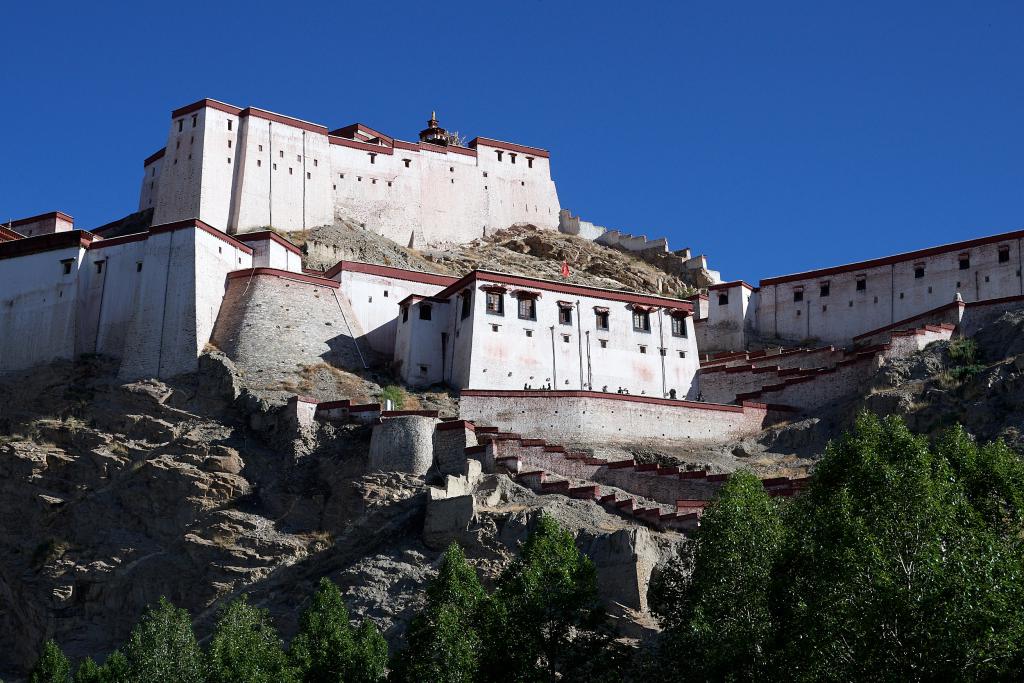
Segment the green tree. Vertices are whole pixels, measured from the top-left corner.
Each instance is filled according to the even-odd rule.
[[[133,630],[125,647],[124,656],[126,660],[128,678],[133,681],[160,681],[164,683],[188,683],[204,681],[205,677],[202,654],[193,632],[187,610],[177,608],[162,596],[156,606],[149,607]]]
[[[521,555],[500,577],[495,593],[487,602],[483,611],[483,651],[481,660],[480,679],[490,681],[583,680],[620,680],[622,649],[617,647],[597,598],[595,569],[590,560],[578,551],[572,535],[563,529],[548,515],[542,514],[525,542]]]
[[[249,683],[270,683],[295,681],[296,677],[288,661],[277,633],[271,622],[267,611],[248,605],[247,596],[242,595],[224,608],[219,618],[215,632],[208,647],[207,660],[208,682],[213,683],[233,683],[240,680]]]
[[[103,669],[90,657],[88,657],[80,663],[76,671],[73,679],[74,683],[105,683],[105,679]]]
[[[368,618],[361,623],[354,636],[352,663],[345,681],[349,683],[372,683],[385,680],[387,676],[388,664],[388,645],[372,620]]]
[[[375,681],[383,679],[387,662],[386,643],[371,623],[364,622],[357,633],[353,633],[341,592],[335,584],[325,577],[320,582],[310,604],[301,616],[299,632],[291,643],[290,656],[302,679],[308,683],[336,683],[340,681]]]
[[[29,676],[29,683],[67,683],[70,676],[70,662],[55,641],[47,640],[44,644],[40,655]]]
[[[1024,552],[1020,514],[1024,469],[1019,458],[999,444],[979,448],[960,428],[945,435],[931,448],[925,438],[912,435],[900,419],[863,414],[851,432],[829,446],[806,493],[795,501],[787,518],[787,535],[775,574],[773,602],[777,620],[777,673],[806,680],[974,680],[1020,678],[1024,635]]]
[[[473,568],[467,563],[463,550],[453,542],[446,551],[437,576],[431,581],[426,590],[426,606],[412,621],[406,634],[407,646],[396,659],[393,676],[394,680],[412,682],[433,681],[440,683],[470,683],[477,680],[481,642],[478,630],[478,611],[486,595]]]
[[[728,479],[705,514],[691,544],[685,546],[677,562],[669,566],[653,584],[649,600],[664,629],[653,674],[668,674],[668,679],[717,680],[761,678],[766,670],[773,630],[768,601],[769,588],[783,533],[782,520],[775,502],[769,497],[759,479],[748,472],[738,472]]]

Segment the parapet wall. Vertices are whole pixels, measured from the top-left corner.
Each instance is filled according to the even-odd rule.
[[[211,341],[227,355],[245,375],[248,383],[258,388],[278,387],[282,382],[293,382],[301,368],[323,363],[345,368],[363,368],[361,353],[365,351],[357,347],[356,340],[363,335],[346,298],[338,292],[339,284],[331,280],[266,268],[257,268],[230,273],[227,288]]]
[[[514,391],[462,390],[460,401],[460,418],[499,427],[503,430],[568,444],[587,443],[631,444],[665,441],[684,441],[691,444],[721,443],[759,433],[770,421],[768,408],[765,404],[746,403],[732,406],[584,391]]]

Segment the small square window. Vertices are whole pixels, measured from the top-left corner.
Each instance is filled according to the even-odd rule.
[[[856,281],[856,291],[866,291],[866,277],[859,277]]]
[[[724,306],[729,304],[729,298],[728,293],[720,293],[718,296],[718,306]]]
[[[562,336],[563,342],[568,343],[570,340],[570,335],[564,334]]]
[[[642,355],[647,353],[647,346],[645,345],[639,345],[639,351]]]
[[[499,325],[495,324],[492,324],[491,326],[492,332],[498,332],[499,328]]]
[[[820,289],[819,296],[822,297],[828,297],[830,293],[830,283],[823,283],[820,285]]]
[[[915,279],[922,279],[925,275],[925,269],[924,265],[916,265],[914,268],[914,275]]]
[[[104,265],[104,261],[98,261],[95,263],[96,269],[96,273],[98,274],[102,274],[103,272]]]
[[[797,309],[796,312],[796,316],[799,317],[801,316],[802,312],[800,309]]]
[[[970,267],[970,259],[968,255],[961,255],[959,258],[959,270],[968,270]]]
[[[682,359],[684,359],[686,356],[686,351],[681,350],[679,351],[678,352],[678,357]]]
[[[426,375],[428,371],[428,366],[424,365],[419,365],[419,371],[421,375]]]
[[[602,339],[599,342],[601,348],[607,348],[608,342],[608,340]]]
[[[660,355],[664,357],[665,356],[667,355],[667,349],[664,348],[660,348],[659,351]]]
[[[407,168],[409,168],[411,163],[411,160],[409,159],[403,159],[404,165]]]
[[[803,290],[795,290],[793,293],[793,302],[799,302],[803,301]]]
[[[432,306],[428,305],[421,304],[419,308],[419,320],[432,320]]]
[[[525,333],[527,337],[532,337],[533,335],[533,331],[531,330],[525,330]]]
[[[68,275],[72,272],[72,268],[73,260],[65,260],[61,262],[62,264],[62,271],[64,275]]]

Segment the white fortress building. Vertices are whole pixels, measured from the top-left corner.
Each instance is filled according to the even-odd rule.
[[[358,123],[335,129],[253,108],[241,109],[208,98],[172,112],[167,146],[146,160],[139,208],[154,210],[150,228],[112,238],[76,228],[70,214],[52,212],[0,225],[0,374],[27,370],[38,364],[96,353],[116,360],[122,380],[194,373],[208,344],[223,351],[256,390],[293,385],[298,373],[328,365],[358,372],[370,367],[386,368],[412,388],[445,385],[460,392],[463,417],[518,431],[536,427],[548,438],[583,434],[605,443],[644,435],[702,443],[756,433],[779,413],[807,411],[847,398],[883,363],[957,334],[969,335],[992,317],[1024,305],[1024,230],[796,274],[766,278],[757,287],[740,281],[722,283],[703,257],[668,249],[666,241],[603,228],[560,209],[546,150],[478,137],[463,147],[432,118],[415,143],[403,142]],[[669,272],[700,271],[708,290],[687,300],[479,270],[454,277],[344,260],[325,272],[305,271],[301,249],[270,228],[296,232],[340,220],[354,221],[402,244],[424,246],[467,241],[519,223],[566,232],[639,254]]]
[[[307,229],[347,219],[409,247],[468,241],[515,224],[531,224],[544,229],[558,229],[560,205],[551,175],[549,153],[544,149],[477,136],[462,147],[432,116],[417,142],[404,142],[359,123],[331,130],[323,125],[251,107],[241,108],[208,98],[171,112],[166,146],[146,159],[138,209],[154,209],[153,224],[160,225],[194,218],[230,234],[272,227],[287,231]]]

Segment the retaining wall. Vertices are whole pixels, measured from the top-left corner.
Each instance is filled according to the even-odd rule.
[[[698,444],[723,442],[756,434],[769,422],[769,411],[766,405],[749,403],[741,406],[732,406],[583,391],[508,391],[462,390],[460,402],[460,418],[497,426],[506,431],[528,434],[539,438],[567,443],[605,443],[632,444],[670,440]]]

